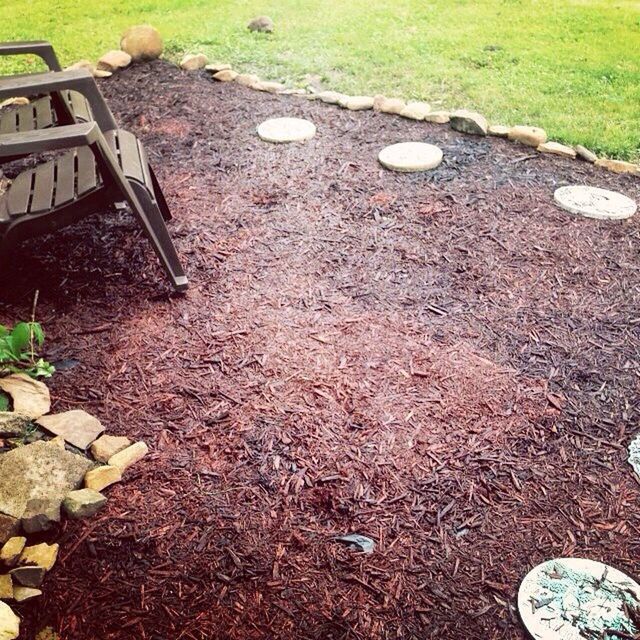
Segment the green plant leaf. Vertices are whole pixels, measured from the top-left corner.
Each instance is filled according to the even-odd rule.
[[[30,323],[22,322],[16,324],[11,332],[10,336],[13,346],[14,355],[17,357],[30,345],[31,339],[31,328]]]
[[[0,411],[8,411],[9,409],[10,404],[9,403],[9,399],[7,395],[1,392],[0,393]]]

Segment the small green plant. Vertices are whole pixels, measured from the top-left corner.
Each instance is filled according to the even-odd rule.
[[[36,348],[41,347],[44,341],[44,333],[40,324],[34,321],[30,322],[20,322],[11,329],[0,324],[0,375],[17,372],[23,372],[34,378],[41,377],[50,377],[55,370],[54,366],[42,358],[38,358]]]

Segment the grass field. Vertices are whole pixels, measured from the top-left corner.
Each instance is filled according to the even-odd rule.
[[[46,38],[54,42],[65,65],[84,57],[95,58],[109,48],[117,48],[120,33],[129,25],[147,21],[157,27],[165,38],[167,56],[176,59],[184,52],[204,51],[212,59],[230,62],[240,70],[256,72],[265,77],[299,83],[306,74],[320,74],[326,87],[347,92],[377,93],[424,99],[439,108],[467,107],[482,111],[492,122],[508,124],[534,124],[546,128],[551,138],[569,143],[581,143],[607,156],[640,160],[640,2],[628,0],[139,0],[112,0],[106,4],[69,0],[3,0],[0,40]],[[274,35],[252,34],[245,29],[248,19],[260,14],[271,15],[277,25]],[[0,71],[23,70],[25,63],[0,63]]]

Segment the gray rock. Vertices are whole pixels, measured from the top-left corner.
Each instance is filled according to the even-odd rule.
[[[70,492],[63,502],[63,506],[70,518],[79,519],[89,517],[93,515],[103,507],[107,500],[105,496],[94,490],[87,488]]]
[[[253,32],[272,33],[274,29],[274,25],[273,21],[270,17],[266,16],[260,16],[253,19],[248,23],[247,28]]]
[[[488,121],[479,113],[466,110],[459,110],[454,112],[450,116],[450,124],[451,128],[457,131],[469,134],[485,136],[488,130]]]
[[[586,161],[591,163],[595,163],[598,158],[596,154],[582,145],[575,145],[575,149],[577,156]]]
[[[22,527],[26,534],[36,533],[49,530],[54,524],[60,521],[60,499],[46,499],[36,498],[28,501],[26,508],[21,520]]]
[[[7,541],[18,533],[20,524],[19,520],[6,514],[0,513],[0,544],[1,544]]]
[[[72,490],[81,486],[86,472],[94,464],[84,457],[71,453],[60,447],[61,440],[55,439],[47,442],[41,441],[17,448],[0,456],[0,512],[16,518],[22,518],[29,500],[38,499],[62,500]]]
[[[15,580],[24,586],[31,587],[39,587],[42,583],[47,570],[43,567],[37,566],[21,566],[13,569],[10,572],[14,580]]]
[[[26,416],[13,412],[0,412],[0,437],[18,437],[23,435],[27,428],[31,420]]]

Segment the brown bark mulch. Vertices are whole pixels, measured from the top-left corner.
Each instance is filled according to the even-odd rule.
[[[640,199],[639,180],[607,173],[581,162],[547,157],[502,140],[465,137],[443,127],[370,112],[354,113],[292,97],[278,97],[219,82],[159,62],[135,67],[100,84],[120,122],[144,140],[175,216],[171,229],[193,285],[185,297],[171,295],[148,245],[127,213],[95,217],[53,236],[26,243],[1,290],[0,321],[28,317],[34,288],[40,290],[38,316],[48,332],[48,356],[60,366],[51,383],[56,410],[81,407],[98,415],[112,433],[147,440],[153,453],[112,490],[105,511],[87,523],[65,523],[48,537],[61,541],[60,562],[46,581],[41,601],[18,606],[26,638],[50,624],[66,639],[300,639],[521,638],[514,599],[520,580],[532,566],[553,556],[572,555],[602,560],[634,575],[640,555],[639,488],[625,460],[626,446],[637,428],[640,302],[639,220],[609,223],[574,217],[553,205],[553,189],[569,182],[609,187]],[[431,141],[444,149],[444,164],[425,175],[400,175],[383,170],[375,159],[380,147],[403,140]],[[302,145],[273,146],[256,139],[255,125],[281,114],[308,117],[319,127],[317,137]],[[373,555],[357,553],[332,538],[351,532],[367,535],[377,543]]]

